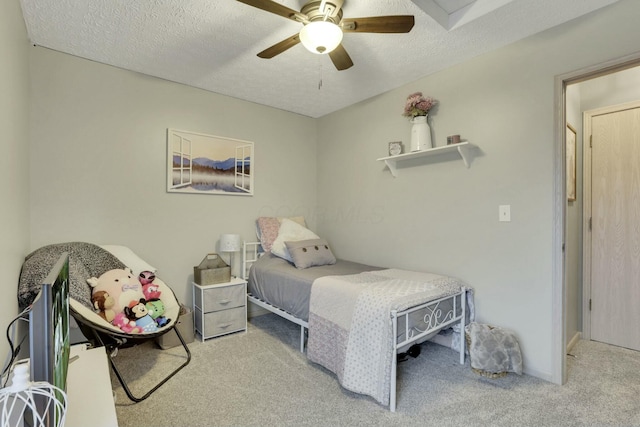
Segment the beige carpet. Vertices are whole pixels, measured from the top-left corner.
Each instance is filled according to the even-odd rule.
[[[272,314],[251,319],[248,332],[190,344],[192,362],[145,401],[134,405],[114,379],[118,420],[121,427],[166,426],[493,426],[640,426],[640,353],[593,342],[579,342],[572,352],[578,357],[568,357],[569,382],[562,387],[530,377],[511,374],[501,379],[491,380],[473,374],[468,364],[459,366],[457,353],[435,344],[424,343],[420,357],[399,364],[398,408],[394,414],[371,399],[342,389],[333,374],[309,362],[297,349],[300,329],[295,325]],[[135,394],[143,394],[158,372],[165,373],[169,366],[181,364],[184,353],[177,349],[161,350],[146,345],[119,352],[117,361],[134,380],[129,384]]]

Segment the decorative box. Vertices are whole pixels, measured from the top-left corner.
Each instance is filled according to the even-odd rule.
[[[181,304],[179,314],[179,318],[176,324],[176,328],[180,333],[186,344],[193,342],[195,337],[193,313],[192,309]],[[181,345],[181,343],[175,331],[170,331],[156,338],[157,344],[164,350]]]
[[[208,253],[204,258],[199,265],[194,267],[194,282],[200,285],[210,285],[219,283],[230,282],[230,266],[227,265],[218,254],[212,253]]]

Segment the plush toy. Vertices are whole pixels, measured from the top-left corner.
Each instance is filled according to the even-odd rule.
[[[150,271],[142,271],[138,277],[139,281],[142,286],[142,290],[146,300],[159,299],[161,295],[161,291],[159,290],[159,286],[153,282],[156,277],[154,273]]]
[[[118,326],[122,331],[131,334],[133,334],[142,332],[142,329],[136,325],[135,321],[129,320],[125,314],[123,312],[116,314],[112,323],[114,326]]]
[[[98,315],[108,322],[111,323],[114,319],[116,314],[113,308],[115,304],[115,300],[108,292],[104,291],[98,291],[93,293],[92,297],[92,301],[94,308],[98,313]]]
[[[131,301],[129,306],[125,307],[124,312],[128,319],[134,321],[137,327],[141,328],[143,332],[153,332],[157,331],[157,324],[149,314],[146,307],[144,298],[142,298],[137,301]]]
[[[93,277],[86,280],[93,289],[92,295],[100,291],[104,291],[114,298],[115,303],[112,309],[117,314],[124,311],[124,308],[128,306],[131,301],[139,301],[140,298],[144,298],[141,285],[138,279],[129,268],[117,269],[110,270],[104,273],[98,278]]]
[[[156,276],[153,272],[144,270],[140,273],[138,278],[140,282],[143,286],[151,283],[154,281]]]
[[[150,300],[146,301],[146,307],[149,314],[159,327],[162,327],[166,325],[171,321],[162,315],[165,313],[165,306],[163,302],[159,299]]]

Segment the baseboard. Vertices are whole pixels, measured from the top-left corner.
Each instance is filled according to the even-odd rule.
[[[569,342],[567,345],[566,353],[570,353],[573,348],[581,338],[581,332],[578,331]]]

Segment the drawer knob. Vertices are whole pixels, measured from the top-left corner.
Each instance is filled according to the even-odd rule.
[[[223,300],[221,300],[220,299],[219,304],[223,305],[227,304],[231,302],[231,300],[227,299]]]
[[[227,324],[223,324],[219,325],[220,330],[221,329],[225,329],[232,325],[231,323],[225,323]]]

